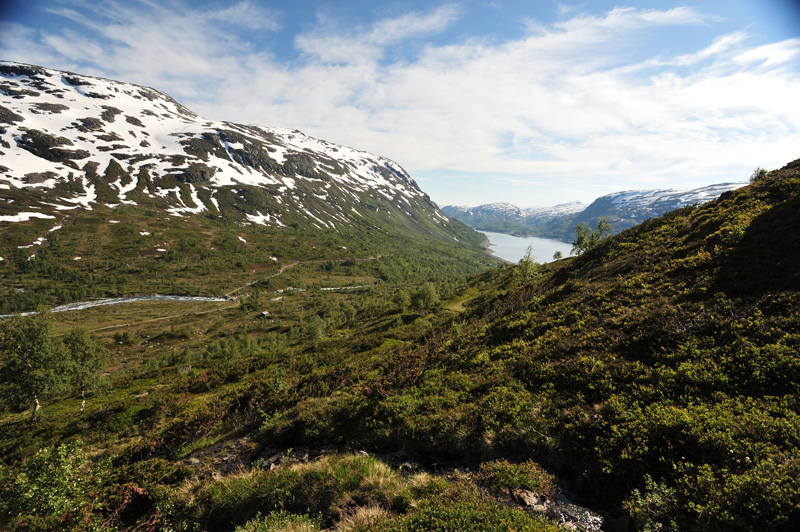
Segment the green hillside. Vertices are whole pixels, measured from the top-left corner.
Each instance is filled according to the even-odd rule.
[[[682,209],[625,231],[577,257],[542,266],[491,268],[474,277],[481,264],[452,256],[440,239],[385,242],[387,258],[375,259],[376,241],[365,239],[362,249],[342,236],[301,239],[231,232],[268,249],[274,237],[296,264],[281,271],[269,270],[236,301],[139,303],[52,315],[52,334],[56,338],[78,324],[93,331],[110,352],[104,385],[91,389],[84,413],[76,389],[62,389],[43,400],[41,421],[29,422],[30,411],[6,397],[0,425],[5,525],[21,530],[45,530],[57,523],[72,529],[167,530],[557,530],[556,521],[521,511],[519,488],[555,499],[560,490],[604,517],[608,527],[636,526],[638,530],[795,530],[800,524],[800,268],[800,160],[761,180],[702,206]],[[205,281],[191,281],[215,294],[257,277],[209,260]],[[5,271],[15,283],[58,286],[50,271]],[[167,279],[196,278],[198,263],[178,256],[178,267],[162,266]],[[198,249],[232,230],[215,224]],[[154,282],[130,271],[124,285]],[[367,287],[327,292],[322,287],[349,285]],[[275,293],[300,281],[307,290]],[[47,250],[66,269],[56,243]],[[351,262],[333,250],[347,246]]]
[[[255,282],[281,288],[290,285],[303,288],[305,281],[294,274],[297,268],[283,276],[278,273],[301,262],[369,278],[370,284],[389,281],[447,279],[481,271],[497,261],[485,255],[479,244],[485,237],[453,219],[437,225],[420,218],[417,223],[428,225],[427,229],[398,225],[396,213],[379,213],[359,226],[324,231],[303,226],[279,228],[243,223],[237,219],[221,215],[167,216],[155,205],[96,207],[91,211],[74,211],[58,220],[36,218],[22,222],[0,222],[0,314],[35,310],[39,304],[48,307],[89,298],[158,293],[205,296],[221,296]],[[16,200],[30,192],[12,190],[4,193]]]

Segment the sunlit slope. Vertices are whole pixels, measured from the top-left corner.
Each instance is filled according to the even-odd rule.
[[[386,356],[383,373],[372,382],[340,391],[334,398],[306,398],[302,405],[279,403],[285,409],[268,434],[297,437],[329,433],[345,441],[371,441],[376,445],[455,455],[535,457],[574,481],[574,487],[595,504],[615,509],[626,499],[643,526],[647,518],[676,521],[680,530],[769,530],[797,522],[800,503],[800,294],[800,163],[795,162],[750,186],[728,193],[705,206],[684,208],[621,233],[579,257],[556,264],[538,280],[520,285],[510,272],[486,283],[483,296],[439,332],[428,334],[428,347],[395,346]]]

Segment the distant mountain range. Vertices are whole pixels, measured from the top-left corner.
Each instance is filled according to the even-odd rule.
[[[608,217],[616,233],[649,219],[688,205],[701,204],[712,200],[729,191],[745,186],[745,181],[712,185],[696,189],[634,190],[608,194],[598,198],[589,205],[578,201],[554,206],[523,209],[509,203],[496,203],[470,207],[448,205],[441,208],[444,213],[478,230],[533,236],[569,241],[574,238],[574,226],[583,221],[594,227],[602,216]]]
[[[99,205],[150,205],[174,216],[223,216],[237,221],[275,227],[293,226],[325,230],[377,225],[407,228],[456,241],[457,233],[446,228],[451,223],[399,164],[388,159],[307,136],[297,130],[205,120],[157,89],[12,62],[0,62],[0,198],[0,223],[38,218],[63,218],[73,209],[91,210]]]

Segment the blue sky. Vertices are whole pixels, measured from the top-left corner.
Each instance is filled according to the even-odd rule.
[[[733,0],[606,2],[467,0],[453,2],[296,0],[292,2],[153,0],[6,0],[0,4],[0,58],[155,86],[206,118],[300,129],[309,135],[389,157],[401,163],[438,204],[473,205],[505,200],[523,207],[590,200],[607,193],[626,189],[685,188],[746,179],[755,167],[776,168],[800,156],[800,9],[794,0]]]

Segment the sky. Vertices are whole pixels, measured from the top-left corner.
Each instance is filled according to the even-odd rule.
[[[546,206],[577,200],[587,202],[607,193],[631,189],[692,188],[721,182],[746,181],[756,166],[772,170],[800,157],[800,3],[794,0],[598,1],[572,3],[546,0],[464,0],[451,2],[372,0],[217,1],[203,0],[0,0],[0,58],[155,87],[208,119],[298,129],[311,136],[388,157],[400,163],[439,206],[509,202],[521,207]]]

